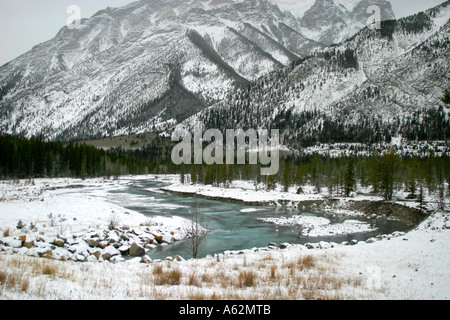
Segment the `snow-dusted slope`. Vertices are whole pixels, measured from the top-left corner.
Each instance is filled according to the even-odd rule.
[[[237,87],[241,87],[263,75],[308,54],[322,45],[304,37],[297,32],[298,22],[292,15],[282,12],[275,6],[264,0],[235,1],[229,0],[194,0],[189,2],[176,0],[142,0],[120,8],[102,10],[89,19],[83,20],[81,30],[62,29],[55,38],[36,46],[32,50],[0,68],[0,103],[1,132],[31,135],[42,134],[50,138],[66,138],[113,134],[151,130],[173,119],[180,121],[201,110],[211,102],[220,100]]]
[[[338,11],[345,12],[346,21],[338,34],[329,35],[335,26],[329,19],[314,19],[310,8],[301,20],[266,0],[141,0],[120,8],[101,10],[91,18],[83,20],[81,30],[70,30],[65,27],[52,39],[35,47],[30,51],[0,68],[0,133],[31,135],[43,135],[48,138],[81,138],[159,130],[183,120],[210,105],[225,98],[230,93],[271,72],[309,55],[325,46],[318,41],[332,42],[353,35],[360,26],[354,19],[357,6],[367,6],[366,0],[361,0],[352,7],[334,4],[318,12],[330,18]],[[317,0],[316,7],[325,0]]]
[[[284,0],[270,0],[276,3],[283,9],[292,12],[299,20],[301,27],[300,32],[309,38],[325,44],[329,45],[341,42],[349,38],[368,25],[369,18],[371,18],[373,14],[371,7],[375,6],[380,9],[381,21],[396,19],[390,2],[385,0],[304,0],[300,1]]]
[[[449,112],[439,100],[450,86],[449,68],[450,50],[449,30],[450,6],[448,1],[437,8],[404,19],[384,22],[380,31],[364,29],[348,41],[328,48],[279,71],[274,72],[260,79],[248,89],[239,91],[226,100],[185,121],[183,125],[187,126],[200,121],[213,128],[249,128],[270,127],[282,130],[285,143],[294,146],[309,146],[319,142],[360,142],[369,143],[389,141],[392,136],[402,135],[413,140],[445,140],[450,134]]]

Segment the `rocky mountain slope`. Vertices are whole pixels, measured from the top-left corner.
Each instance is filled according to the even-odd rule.
[[[330,3],[319,11],[326,19],[314,19],[314,11],[330,1],[319,0],[300,20],[267,0],[141,0],[120,8],[102,10],[89,19],[83,19],[80,30],[71,30],[65,27],[52,39],[35,47],[30,51],[0,68],[0,132],[30,136],[41,135],[51,139],[66,139],[94,137],[160,130],[184,119],[223,99],[237,88],[243,88],[264,75],[309,55],[336,39],[353,35],[358,15],[357,5],[351,12],[343,6]],[[334,17],[343,13],[344,22]],[[340,32],[329,34],[336,28],[339,23]],[[361,6],[365,5],[366,0],[361,0]]]
[[[239,90],[212,107],[187,120],[179,126],[191,127],[200,123],[209,128],[267,128],[280,129],[285,144],[295,148],[300,148],[328,142],[358,142],[365,143],[390,142],[391,138],[399,136],[413,140],[447,140],[450,135],[449,111],[440,100],[445,90],[450,87],[449,57],[450,1],[432,9],[407,18],[383,22],[381,30],[364,29],[348,41],[332,46],[261,78],[248,88]]]

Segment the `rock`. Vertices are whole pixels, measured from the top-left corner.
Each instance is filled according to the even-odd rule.
[[[101,256],[104,260],[108,261],[113,257],[117,255],[120,255],[120,251],[118,250],[113,246],[109,246],[102,250]]]
[[[149,256],[145,255],[143,257],[142,255],[141,262],[142,263],[148,264],[152,262],[152,260]]]
[[[116,256],[111,257],[110,261],[111,263],[115,263],[124,262],[125,260],[122,256],[118,255],[114,255]]]
[[[75,260],[81,262],[85,262],[87,258],[83,255],[79,254],[75,255]]]
[[[170,234],[165,234],[162,236],[161,243],[163,243],[172,244],[175,240],[173,236]]]
[[[64,247],[65,242],[61,239],[56,238],[52,241],[52,245],[53,244],[58,247]]]
[[[331,244],[327,242],[323,241],[320,241],[319,243],[319,247],[322,249],[327,249],[331,248]]]
[[[103,249],[107,247],[108,245],[108,241],[100,241],[98,247],[102,248]]]
[[[354,239],[350,241],[351,246],[352,245],[356,245],[358,242],[358,240]]]
[[[143,230],[137,228],[133,228],[132,227],[131,232],[138,236],[142,235],[144,232]]]
[[[53,251],[51,250],[44,250],[46,249],[39,251],[38,252],[39,257],[47,258],[51,258],[53,254]]]
[[[86,238],[99,238],[99,232],[93,231],[89,232],[86,236]]]
[[[22,246],[22,241],[16,239],[12,237],[5,237],[7,238],[3,238],[2,241],[6,246],[14,248],[21,248]]]
[[[70,245],[74,245],[76,243],[74,238],[71,236],[69,236],[65,238],[65,240],[66,244]]]
[[[186,260],[182,257],[177,255],[175,256],[174,257],[174,261],[178,261],[181,262]]]
[[[284,243],[283,243],[279,245],[279,248],[282,249],[286,249],[288,246],[288,244]]]
[[[397,237],[404,236],[405,234],[405,232],[397,231],[393,232],[392,235],[393,237]]]
[[[31,240],[23,242],[23,246],[29,249],[31,249],[34,245],[34,240]]]
[[[152,235],[153,235],[155,239],[159,244],[162,243],[163,236],[162,235],[153,233]]]
[[[98,247],[99,245],[99,239],[97,238],[87,238],[89,239],[85,239],[86,243],[91,247]]]
[[[145,255],[145,248],[139,245],[134,242],[129,249],[129,255],[132,256],[137,256],[141,257]]]
[[[372,237],[368,239],[367,238],[366,243],[373,243],[377,241],[379,241],[374,237]]]
[[[91,254],[93,257],[94,255],[97,260],[99,259],[101,255],[101,251],[99,250],[95,250],[91,252]]]
[[[155,239],[155,238],[152,234],[146,233],[145,232],[140,235],[139,234],[139,239],[146,244],[151,244]]]
[[[21,235],[20,237],[19,235],[19,239],[23,244],[26,240],[26,235]]]
[[[91,255],[85,260],[88,262],[97,262],[98,260],[98,259],[95,255]]]
[[[121,253],[121,255],[129,255],[129,251],[131,247],[131,246],[127,244],[123,244],[123,245],[118,248],[118,249]]]
[[[120,235],[118,231],[114,230],[115,231],[111,231],[108,235],[109,243],[115,243],[120,241]]]

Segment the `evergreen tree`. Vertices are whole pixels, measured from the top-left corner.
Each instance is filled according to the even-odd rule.
[[[396,181],[396,175],[398,170],[399,162],[399,158],[391,147],[380,159],[378,165],[379,175],[380,189],[382,190],[384,199],[387,200],[392,200],[394,190],[394,186]]]
[[[446,105],[450,105],[450,90],[445,90],[445,92],[443,98],[440,100]]]
[[[350,156],[347,162],[347,166],[345,174],[344,183],[345,197],[349,197],[351,192],[353,192],[356,184],[355,177],[355,160],[353,155],[351,156]]]

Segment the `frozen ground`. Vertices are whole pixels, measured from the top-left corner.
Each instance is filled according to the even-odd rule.
[[[448,212],[433,211],[423,223],[407,234],[400,233],[388,235],[353,245],[323,244],[312,249],[299,245],[289,245],[285,248],[254,248],[240,253],[227,252],[222,255],[196,260],[141,263],[140,258],[118,263],[104,262],[80,262],[38,258],[19,253],[19,249],[0,252],[0,298],[5,299],[267,299],[450,299],[450,224]],[[125,187],[135,177],[125,177],[118,180],[89,179],[84,181],[69,179],[35,180],[33,185],[25,180],[18,183],[0,182],[0,239],[8,229],[9,237],[19,236],[26,231],[29,236],[34,232],[30,227],[31,222],[38,233],[50,237],[63,233],[82,233],[107,228],[111,215],[119,215],[121,223],[131,228],[145,224],[147,219],[143,216],[107,202],[103,192],[79,193],[91,187],[102,186],[102,190]],[[241,185],[239,190],[220,190],[224,193],[248,194],[250,199],[283,199],[298,195],[280,192],[250,191]],[[181,224],[179,219],[160,220],[159,227],[174,230]],[[166,177],[174,189],[181,189],[174,177]],[[25,224],[26,229],[16,229],[19,219]],[[205,187],[191,186],[189,190],[196,188],[209,192]],[[309,193],[305,192],[301,197],[306,198]],[[74,192],[67,192],[67,186]]]

